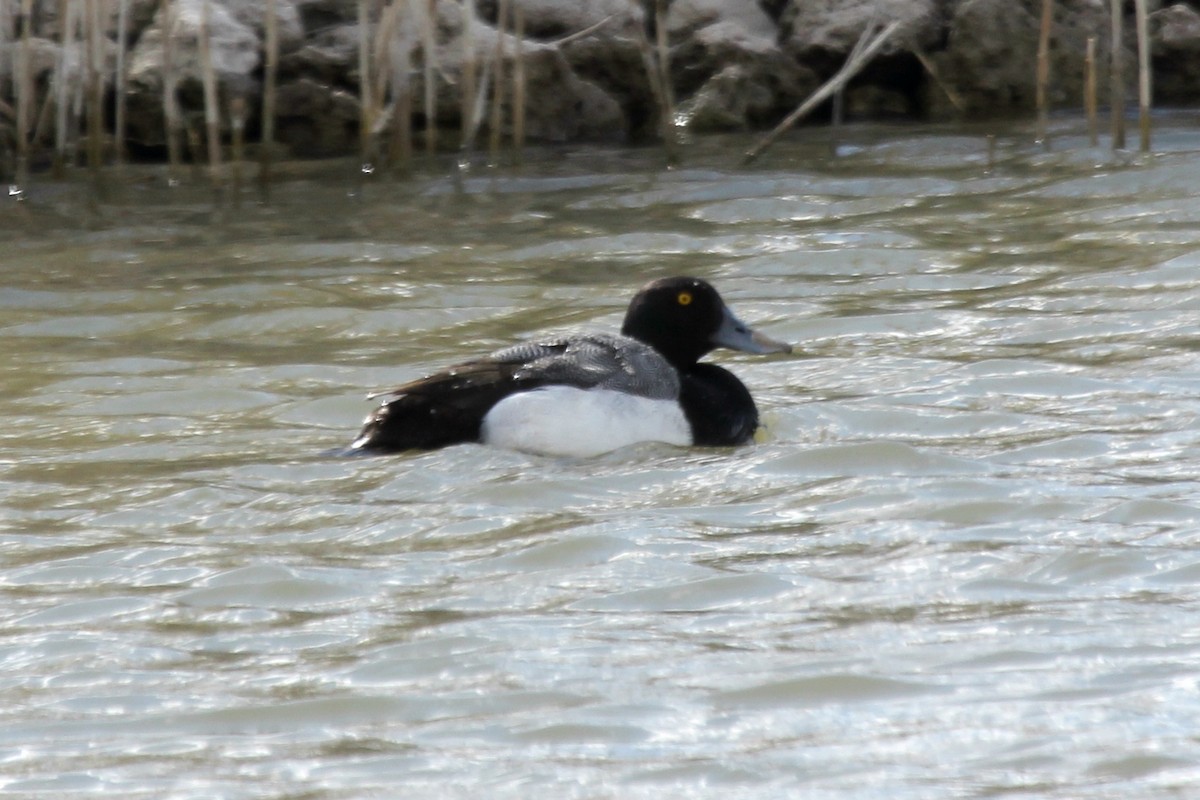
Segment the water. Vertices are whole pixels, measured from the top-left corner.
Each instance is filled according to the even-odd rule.
[[[207,189],[167,188],[158,172],[140,172],[97,205],[83,185],[32,184],[1,211],[0,460],[4,512],[0,569],[0,794],[25,797],[264,798],[464,797],[1180,798],[1199,785],[1200,507],[1200,128],[1186,115],[1161,120],[1154,156],[1091,150],[1066,119],[1047,153],[1024,128],[1000,131],[992,164],[982,130],[851,127],[835,145],[811,130],[745,172],[731,166],[746,142],[716,139],[691,145],[686,167],[665,171],[655,150],[533,152],[522,170],[452,180],[433,172],[399,184],[340,163],[286,177],[269,204],[214,209]],[[370,407],[364,394],[544,329],[617,326],[629,293],[649,278],[680,272],[711,278],[743,318],[800,347],[797,356],[716,355],[752,387],[771,430],[761,444],[727,451],[649,445],[577,462],[468,446],[373,460],[334,457]]]

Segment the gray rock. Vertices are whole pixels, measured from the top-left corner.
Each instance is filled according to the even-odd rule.
[[[359,99],[347,91],[309,78],[303,78],[280,85],[277,92],[277,106],[279,110],[276,139],[298,157],[328,157],[357,152],[359,139],[358,131],[360,107]]]
[[[1162,9],[1150,15],[1152,44],[1152,52],[1156,55],[1165,55],[1169,53],[1191,53],[1200,52],[1200,12],[1183,3],[1177,3],[1169,7]]]
[[[161,146],[166,138],[162,95],[165,63],[163,45],[165,20],[161,7],[149,28],[143,31],[129,56],[127,93],[129,134],[134,141],[146,146]],[[209,5],[208,28],[213,69],[224,92],[232,91],[245,96],[255,96],[258,87],[254,76],[261,60],[261,41],[253,29],[240,21],[224,4],[213,2]],[[203,113],[201,86],[202,74],[199,46],[204,0],[173,0],[173,60],[179,81],[179,94],[185,115],[196,117]]]
[[[864,33],[873,27],[876,33],[894,21],[901,24],[844,92],[847,115],[872,118],[916,114],[920,104],[921,90],[927,78],[913,52],[914,47],[925,51],[940,46],[945,37],[944,17],[941,12],[942,0],[792,0],[784,11],[781,24],[785,51],[798,62],[807,66],[824,79],[829,78],[844,65]]]
[[[223,3],[210,2],[208,19],[211,54],[214,71],[222,78],[233,76],[248,76],[259,66],[261,55],[261,42],[255,30],[244,23]],[[181,77],[199,80],[201,75],[199,43],[205,0],[174,0],[173,30],[174,64]],[[164,15],[161,8],[152,24],[142,35],[130,55],[129,78],[132,83],[145,86],[161,86],[164,63],[163,57]]]
[[[1195,103],[1200,85],[1200,12],[1182,3],[1177,3],[1150,15],[1151,47],[1155,77],[1154,96],[1158,101],[1172,103]]]
[[[930,54],[942,79],[963,99],[967,116],[987,116],[1015,112],[1028,113],[1035,109],[1037,58],[1041,0],[965,0],[953,8],[944,51]],[[1110,76],[1106,65],[1110,46],[1109,5],[1101,0],[1080,0],[1067,4],[1056,4],[1051,41],[1049,99],[1052,107],[1083,107],[1084,59],[1087,38],[1096,37],[1098,92],[1106,94]],[[937,118],[953,112],[943,91],[929,83],[926,97],[931,115]],[[1135,65],[1133,52],[1128,52],[1125,63]]]
[[[525,133],[532,140],[559,142],[581,139],[619,141],[627,135],[625,117],[617,100],[595,83],[579,76],[560,46],[504,35],[505,73],[510,81],[518,51],[522,57],[526,79]],[[449,113],[442,120],[454,126],[462,126],[458,116],[467,57],[460,10],[452,6],[450,19],[442,8],[441,29],[457,35],[439,47],[437,56],[440,73],[446,78],[438,81],[438,107]],[[472,33],[475,63],[481,65],[493,58],[499,33],[494,27],[477,21]],[[512,119],[512,89],[505,87],[504,119]],[[423,96],[423,72],[415,75],[414,98]]]
[[[866,117],[923,115],[933,119],[1031,113],[1034,106],[1040,0],[671,0],[667,17],[672,85],[678,111],[694,130],[757,129],[775,124],[841,66],[868,25],[899,20],[903,26],[844,91],[847,113]],[[649,0],[512,0],[525,16],[524,42],[505,34],[510,69],[514,55],[521,52],[527,74],[526,131],[530,140],[625,139],[656,135],[659,113],[644,61],[656,3]],[[357,151],[360,89],[357,3],[350,0],[275,0],[281,41],[278,138],[297,155],[335,155]],[[414,121],[423,121],[424,40],[419,23],[428,8],[434,8],[437,117],[446,145],[457,141],[465,65],[464,0],[372,3],[371,42],[381,46],[380,20],[397,7],[405,15],[389,47],[412,93]],[[248,100],[251,133],[257,128],[266,0],[209,0],[213,60],[223,104],[238,94]],[[1081,109],[1086,40],[1095,37],[1101,102],[1107,92],[1110,0],[1055,0],[1052,38],[1050,98],[1053,108]],[[129,0],[128,125],[133,143],[159,146],[165,137],[162,115],[163,38],[161,0]],[[1155,98],[1157,103],[1194,104],[1200,101],[1200,3],[1151,0]],[[172,0],[176,15],[174,43],[184,113],[194,126],[203,114],[197,39],[203,0]],[[50,85],[61,48],[60,3],[35,3],[34,67],[41,92]],[[498,0],[474,0],[473,57],[479,64],[491,58],[498,35],[494,26]],[[1128,89],[1135,86],[1134,24],[1128,16],[1124,41]],[[111,67],[116,38],[117,2],[106,3],[107,57]],[[960,113],[914,53],[927,55],[943,82],[966,106]],[[68,81],[79,82],[81,54],[77,48],[67,54]],[[12,73],[12,44],[0,56],[0,79]],[[392,76],[393,65],[381,62],[374,67]]]
[[[753,0],[675,0],[670,7],[668,15],[668,29],[673,37],[683,36],[715,24],[725,23],[735,27],[750,36],[774,40],[778,39],[779,31],[773,19]]]
[[[519,7],[524,15],[527,36],[543,40],[559,39],[602,23],[601,34],[606,37],[631,35],[645,24],[645,14],[640,3],[633,0],[513,0],[513,8]],[[486,18],[495,20],[494,10]]]
[[[303,45],[305,38],[305,29],[302,23],[300,12],[293,0],[275,0],[275,15],[281,53],[286,53],[296,49]],[[237,0],[226,5],[234,19],[255,32],[260,41],[265,41],[266,15],[266,0]]]
[[[763,126],[787,111],[817,87],[818,81],[814,73],[798,64],[785,54],[778,44],[778,32],[773,21],[750,1],[720,4],[712,0],[688,0],[671,11],[672,35],[683,40],[674,49],[673,56],[676,93],[684,98],[680,105],[681,115],[691,129],[700,131],[750,129]]]
[[[632,36],[607,38],[598,31],[593,35],[573,40],[560,48],[576,76],[600,89],[616,103],[622,114],[625,126],[622,137],[636,139],[655,136],[658,116],[657,107],[648,79],[639,39]]]
[[[345,80],[350,73],[357,73],[359,36],[357,23],[340,23],[325,28],[311,36],[298,48],[281,56],[280,69],[282,74],[314,78],[331,83]]]
[[[784,33],[787,50],[799,59],[833,57],[840,61],[844,60],[867,27],[873,22],[883,26],[895,21],[901,21],[901,29],[881,48],[880,55],[885,56],[901,52],[914,45],[924,48],[935,46],[941,40],[944,29],[938,3],[933,0],[793,0],[784,13]]]

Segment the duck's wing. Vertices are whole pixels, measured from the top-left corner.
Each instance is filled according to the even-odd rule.
[[[657,399],[673,399],[679,395],[679,378],[673,367],[653,349],[627,337],[592,334],[516,345],[371,396],[388,398],[371,414],[352,446],[357,449],[387,451],[434,448],[462,442],[478,441],[484,417],[498,401],[509,395],[550,385],[609,389]]]
[[[678,396],[680,386],[678,372],[654,349],[636,340],[619,335],[583,334],[544,343],[521,344],[494,353],[490,358],[498,362],[519,364],[516,375],[522,379],[535,381],[540,385],[555,384],[587,389],[607,389],[654,399],[673,399]]]

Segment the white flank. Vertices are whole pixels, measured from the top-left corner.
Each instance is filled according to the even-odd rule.
[[[610,390],[552,386],[509,396],[495,405],[483,421],[482,440],[491,445],[540,454],[584,457],[606,452],[634,443],[651,441],[683,446],[692,444],[691,429],[676,400],[655,400]]]

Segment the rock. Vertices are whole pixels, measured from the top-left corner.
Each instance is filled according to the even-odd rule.
[[[1028,113],[1035,109],[1037,56],[1040,22],[1040,0],[966,0],[953,11],[944,51],[929,54],[944,82],[963,100],[967,116],[987,116],[1018,111]],[[1050,105],[1083,108],[1084,56],[1087,38],[1095,36],[1097,57],[1106,59],[1110,49],[1108,4],[1102,0],[1079,0],[1071,4],[1056,4],[1052,31],[1049,95]],[[927,88],[927,108],[935,118],[953,111],[943,91],[931,83]],[[1099,93],[1107,92],[1109,71],[1101,66],[1097,71]],[[1135,64],[1132,51],[1126,57],[1126,64]]]
[[[1153,91],[1157,101],[1170,103],[1193,104],[1198,102],[1197,89],[1200,85],[1200,13],[1187,5],[1177,3],[1150,15],[1151,47],[1155,80]]]
[[[775,22],[754,0],[675,0],[670,7],[667,18],[669,31],[674,38],[687,35],[711,25],[724,23],[735,27],[749,36],[774,40],[778,38],[779,31]]]
[[[964,101],[967,113],[1001,112],[1014,107],[1030,108],[1033,102],[1038,22],[1023,5],[1012,0],[968,0],[960,5],[950,21],[946,50],[935,59],[942,77]]]
[[[576,76],[600,89],[617,104],[623,116],[625,128],[621,138],[632,139],[652,138],[657,135],[658,117],[657,105],[649,83],[640,39],[633,37],[606,38],[598,31],[591,35],[571,41],[562,47],[561,51]]]
[[[1150,15],[1152,49],[1156,55],[1173,51],[1182,52],[1200,52],[1200,13],[1184,3],[1177,3],[1169,7],[1156,12]]]
[[[672,0],[666,4],[672,85],[678,111],[694,130],[756,129],[773,125],[841,67],[868,25],[899,20],[903,25],[844,90],[846,113],[864,117],[922,116],[933,119],[1033,112],[1041,0]],[[525,20],[524,42],[505,34],[510,69],[517,51],[523,55],[527,78],[527,137],[543,141],[656,137],[660,116],[645,62],[653,57],[656,2],[649,0],[511,0]],[[338,155],[357,151],[360,94],[358,4],[349,0],[275,0],[281,41],[277,137],[300,156]],[[417,129],[423,126],[424,37],[419,23],[431,7],[434,12],[437,118],[447,145],[457,141],[464,70],[464,13],[475,7],[473,56],[480,65],[491,58],[497,37],[495,18],[499,0],[373,0],[370,25],[373,48],[386,38],[379,27],[397,8],[404,16],[379,73],[408,75]],[[248,100],[251,136],[256,129],[267,0],[173,0],[180,101],[193,127],[203,112],[197,37],[203,7],[209,7],[213,59],[223,105],[236,95]],[[1098,90],[1107,95],[1110,0],[1059,0],[1053,4],[1050,99],[1054,108],[1081,109],[1085,48],[1089,36],[1096,39]],[[129,0],[128,123],[131,145],[161,146],[165,137],[162,115],[162,0]],[[1156,104],[1200,102],[1200,1],[1150,0]],[[82,7],[40,0],[34,4],[32,55],[40,93],[50,87],[61,49],[62,9]],[[1127,15],[1125,41],[1129,98],[1136,79],[1133,17]],[[116,45],[117,2],[104,3],[109,74]],[[72,85],[81,80],[82,49],[67,52],[67,76]],[[12,41],[0,53],[0,80],[11,87]],[[964,102],[962,112],[952,104],[942,84]],[[931,78],[924,64],[932,64],[943,84]]]
[[[353,22],[357,20],[357,3],[349,0],[292,0],[300,16],[304,30],[312,32],[319,32],[328,26]]]
[[[919,113],[923,88],[927,80],[913,49],[927,50],[940,46],[946,36],[940,0],[793,0],[785,10],[782,23],[785,51],[795,60],[808,66],[826,80],[843,67],[864,33],[873,24],[877,33],[894,21],[901,25],[881,47],[845,90],[847,115],[871,118],[898,114],[915,115]]]
[[[164,67],[163,35],[164,17],[161,7],[151,26],[142,33],[128,58],[128,126],[131,139],[144,146],[161,146],[166,139],[162,95]],[[208,26],[212,64],[223,93],[228,95],[230,91],[246,96],[254,96],[258,90],[255,73],[260,64],[261,42],[253,29],[242,22],[223,4],[212,1],[209,5]],[[202,77],[199,43],[205,0],[173,0],[173,59],[179,80],[179,94],[184,115],[200,115],[203,109],[200,88]]]
[[[514,59],[521,53],[526,78],[525,133],[531,140],[559,142],[581,139],[617,141],[624,139],[626,134],[625,117],[618,102],[598,85],[579,76],[561,49],[554,45],[519,39],[504,33],[506,56],[505,75],[511,80]],[[456,37],[437,48],[439,69],[447,78],[438,82],[438,107],[450,113],[438,119],[460,128],[459,112],[465,65],[465,41],[460,24]],[[481,22],[473,27],[475,63],[482,65],[494,56],[498,34],[495,28]],[[511,119],[512,87],[505,87],[504,119]],[[417,76],[413,91],[416,98],[423,96],[423,73]],[[445,19],[444,12],[441,27],[452,29],[452,21]],[[456,17],[461,21],[461,10]]]
[[[674,6],[668,19],[673,40],[682,39],[673,50],[672,56],[675,94],[684,98],[679,109],[689,128],[697,131],[748,129],[764,126],[789,110],[818,86],[816,76],[790,59],[777,44],[778,32],[773,21],[750,0],[720,3],[715,0],[683,0]]]
[[[280,52],[287,53],[304,45],[305,29],[302,23],[300,12],[293,0],[275,0],[275,13]],[[227,7],[234,19],[255,32],[261,42],[265,42],[266,14],[266,0],[238,0],[229,3]]]
[[[944,28],[936,0],[793,0],[784,13],[783,31],[786,50],[798,59],[830,60],[840,65],[851,51],[867,26],[874,22],[881,27],[897,20],[901,22],[900,28],[878,53],[883,57],[902,52],[913,46],[928,48],[938,45],[943,37]]]
[[[554,51],[544,51],[527,59],[528,92],[526,132],[530,139],[553,142],[563,142],[579,139],[616,142],[624,141],[628,133],[624,115],[618,102],[598,86],[576,76],[561,53]]]
[[[556,44],[572,77],[563,83],[569,97],[575,95],[574,103],[588,115],[578,126],[583,138],[622,142],[645,127],[653,128],[654,105],[639,44],[645,37],[646,15],[640,0],[512,0],[523,13],[527,37],[541,43]],[[477,0],[481,17],[494,23],[497,3],[493,0]],[[556,128],[563,132],[571,126],[562,120],[552,121],[547,117],[539,127],[543,130]],[[551,95],[535,101],[531,93],[530,107],[546,101],[562,111],[561,98]]]
[[[248,76],[259,66],[261,42],[254,30],[242,22],[223,4],[209,3],[208,26],[213,70],[222,78],[233,76]],[[199,37],[205,0],[173,0],[174,20],[173,26],[174,62],[181,79],[200,79]],[[163,14],[161,8],[151,27],[145,31],[131,53],[128,73],[130,82],[139,85],[161,87],[163,68]]]
[[[298,157],[331,157],[356,152],[358,147],[360,106],[358,98],[346,91],[307,77],[278,86],[276,102],[279,112],[276,123],[276,139]]]
[[[345,23],[331,27],[282,60],[281,71],[296,78],[280,95],[279,108],[287,107],[288,120],[279,125],[279,140],[303,154],[334,152],[342,141],[352,148],[357,136],[358,104],[358,23]],[[618,102],[599,86],[577,75],[559,47],[505,34],[506,81],[510,81],[517,52],[522,54],[526,76],[525,133],[530,140],[559,142],[581,139],[622,140],[628,127]],[[439,129],[456,134],[462,128],[461,109],[466,64],[463,7],[451,0],[439,0],[436,6],[436,116]],[[424,113],[424,5],[408,5],[396,22],[388,48],[389,56],[409,65],[401,71],[410,78],[409,88],[418,130],[423,124],[419,119]],[[471,40],[477,70],[493,58],[498,35],[496,28],[477,19],[472,27]],[[506,133],[511,124],[512,110],[511,86],[506,85],[503,115]],[[613,1],[589,9],[628,11],[631,6]],[[304,133],[301,122],[311,116],[318,121],[315,131]],[[562,17],[572,24],[590,19],[586,14],[580,17]],[[389,105],[395,96],[391,93],[383,101]],[[392,71],[390,61],[380,68]],[[484,115],[484,129],[490,116]],[[456,140],[453,134],[444,141]]]
[[[57,42],[46,38],[31,36],[29,40],[29,66],[34,82],[44,81],[55,71],[62,48]],[[22,42],[18,39],[0,49],[0,77],[15,80],[22,47]],[[74,47],[67,52],[66,66],[68,79],[74,81],[82,78],[81,64],[84,54],[82,48]],[[15,101],[15,86],[13,89]]]
[[[554,41],[603,23],[600,34],[605,37],[632,35],[645,25],[645,14],[641,5],[635,0],[512,0],[513,10],[519,7],[524,16],[526,36],[543,41]],[[476,0],[477,12],[481,18],[494,26],[496,20],[497,4],[494,0]]]
[[[887,88],[888,87],[873,83],[859,86],[853,86],[846,91],[845,114],[847,118],[867,118],[871,119],[911,117],[914,113],[912,97],[906,92]]]
[[[1085,78],[1085,56],[1088,38],[1092,37],[1096,39],[1098,93],[1107,94],[1110,83],[1108,66],[1108,55],[1111,49],[1111,11],[1109,3],[1102,0],[1076,0],[1074,3],[1055,3],[1050,45],[1050,75],[1049,98],[1051,106],[1082,109]],[[1128,79],[1131,86],[1136,79],[1136,58],[1133,20],[1128,19],[1125,28],[1127,32],[1125,62],[1129,67]],[[1040,2],[1037,9],[1031,7],[1031,13],[1040,11]]]
[[[279,67],[281,74],[314,78],[331,83],[345,79],[348,73],[357,70],[359,42],[358,25],[354,23],[344,23],[328,27],[311,37],[298,48],[281,56]]]
[[[752,120],[762,118],[766,110],[775,107],[775,98],[771,91],[752,75],[746,67],[734,64],[726,67],[706,81],[703,86],[680,105],[679,114],[690,130],[704,132],[750,129]]]
[[[671,53],[676,97],[683,97],[678,110],[690,129],[700,131],[752,129],[777,116],[782,107],[797,102],[800,95],[815,86],[815,78],[785,55],[778,45],[779,33],[774,21],[752,0],[678,0],[672,5],[668,18],[668,28],[675,46]]]
[[[59,14],[60,4],[56,2],[34,4],[34,11],[36,29],[45,36],[52,37],[57,43],[62,41],[62,21]],[[149,25],[159,4],[159,0],[129,0],[127,11],[127,31],[132,37]],[[102,5],[102,11],[105,31],[115,42],[119,15],[119,7],[116,1]],[[83,6],[79,4],[75,9],[82,10]]]

